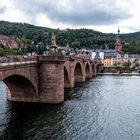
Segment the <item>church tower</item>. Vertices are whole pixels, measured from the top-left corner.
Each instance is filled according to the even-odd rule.
[[[120,35],[120,29],[118,27],[118,33],[116,39],[115,45],[115,49],[119,54],[122,50],[122,45],[119,37]]]

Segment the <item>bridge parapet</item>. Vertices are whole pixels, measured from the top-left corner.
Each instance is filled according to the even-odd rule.
[[[0,63],[5,63],[18,62],[32,61],[37,61],[37,57],[35,56],[27,56],[29,57],[21,56],[9,56],[7,57],[0,57]]]
[[[19,56],[21,57],[17,56],[19,57],[1,57],[0,62],[0,67],[6,66],[17,65],[29,64],[33,63],[37,63],[37,57],[25,57],[21,56],[23,57]]]
[[[59,56],[55,55],[53,56],[49,56],[39,55],[37,58],[38,63],[39,62],[52,61],[64,61],[64,56]]]

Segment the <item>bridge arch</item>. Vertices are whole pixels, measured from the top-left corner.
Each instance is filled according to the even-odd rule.
[[[70,86],[70,80],[68,71],[66,67],[64,65],[64,86],[65,88],[69,88]]]
[[[74,81],[77,82],[82,82],[84,80],[83,69],[83,68],[80,62],[78,62],[75,64],[74,73]]]
[[[23,76],[18,74],[14,74],[4,78],[3,81],[7,86],[10,92],[9,94],[8,92],[8,96],[7,94],[9,100],[13,99],[11,100],[16,101],[21,101],[19,100],[24,101],[25,99],[29,99],[32,98],[33,100],[33,97],[37,96],[37,92],[31,81],[27,78]]]
[[[91,72],[90,68],[90,64],[88,63],[86,63],[85,66],[85,78],[90,78]]]

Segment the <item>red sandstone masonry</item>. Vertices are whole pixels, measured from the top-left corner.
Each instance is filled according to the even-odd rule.
[[[46,102],[53,103],[59,103],[64,101],[64,61],[62,60],[57,60],[49,59],[49,60],[43,56],[43,58],[42,59],[40,55],[38,64],[39,82],[39,95],[42,100],[43,98],[43,103],[46,99]]]
[[[92,76],[96,74],[96,67],[93,63],[88,60],[84,60],[79,58],[77,59],[68,59],[64,61],[63,59],[59,58],[56,56],[54,57],[40,56],[39,55],[37,63],[12,65],[4,66],[0,66],[0,80],[3,80],[7,85],[10,90],[7,95],[9,100],[14,101],[24,102],[53,103],[60,103],[64,101],[64,84],[66,88],[73,87],[74,87],[74,82],[77,81],[81,82],[85,81],[86,76],[87,77],[91,78]],[[65,78],[65,82],[67,83],[64,83],[64,76]],[[64,71],[64,65],[65,67],[65,74]]]

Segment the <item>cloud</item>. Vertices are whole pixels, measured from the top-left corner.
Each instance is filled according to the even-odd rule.
[[[139,4],[140,6],[140,1],[138,0],[116,0],[118,1],[110,0],[20,0],[0,0],[1,1],[0,8],[0,20],[4,20],[14,22],[24,22],[40,26],[44,26],[52,28],[58,28],[62,29],[69,28],[88,28],[101,31],[102,32],[116,32],[118,26],[122,27],[120,32],[132,32],[138,30],[139,32],[140,28],[140,20],[137,20],[140,18],[139,11],[140,13]]]
[[[87,0],[89,1],[81,0],[32,0],[26,0],[22,1],[16,0],[12,0],[12,1],[16,8],[20,10],[25,12],[28,17],[34,22],[35,17],[39,14],[43,14],[47,16],[52,22],[64,23],[65,24],[77,26],[94,25],[110,25],[117,22],[130,18],[132,15],[126,4],[126,0],[122,1],[122,0],[113,1],[115,0],[105,0],[107,1],[101,0]]]
[[[7,8],[3,5],[0,5],[0,14],[4,13],[4,12],[6,9]]]

